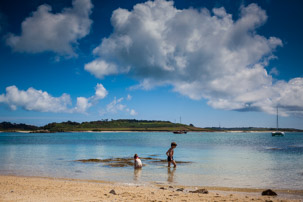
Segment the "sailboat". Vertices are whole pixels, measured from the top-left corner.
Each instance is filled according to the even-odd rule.
[[[176,131],[173,131],[174,134],[187,134],[187,131],[185,130],[180,130]],[[181,123],[181,115],[180,117],[180,125]]]
[[[277,110],[276,125],[276,131],[272,132],[272,136],[283,136],[286,134],[284,132],[280,131],[279,132],[279,127],[278,123],[279,125],[278,112],[278,108],[277,106]]]
[[[179,130],[181,131],[173,131],[174,134],[187,134],[187,131],[183,130]]]

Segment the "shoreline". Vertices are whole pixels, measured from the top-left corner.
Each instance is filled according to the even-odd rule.
[[[154,183],[146,184],[133,184],[95,180],[74,179],[64,178],[41,177],[5,175],[0,175],[0,201],[9,201],[14,200],[29,201],[72,201],[79,200],[90,201],[94,200],[101,201],[111,201],[115,200],[120,201],[154,201],[152,200],[161,201],[220,201],[250,201],[254,200],[263,201],[302,201],[303,197],[303,190],[274,190],[279,196],[261,196],[262,189],[239,188],[217,187],[187,186]],[[196,193],[190,193],[190,191],[194,191],[198,189],[207,189],[209,193],[208,194]],[[113,189],[115,192],[110,193]]]
[[[85,132],[90,133],[106,133],[113,132],[117,133],[122,132],[120,133],[129,132],[162,132],[173,133],[173,131],[157,130],[103,130],[97,131],[91,130],[87,130],[79,131],[81,130],[67,131],[50,132],[46,131],[41,132],[35,131],[21,131],[15,130],[17,131],[0,131],[0,132],[15,133],[81,133]],[[210,132],[208,133],[217,132],[223,132],[221,131],[186,131],[189,132],[195,132],[193,133],[200,132]]]
[[[173,133],[173,131],[151,130],[104,130],[96,131],[90,130],[76,131],[67,131],[49,132],[45,131],[41,132],[37,131],[24,131],[20,130],[12,131],[1,131],[0,129],[0,133],[6,132],[9,133],[84,133],[82,132],[91,133],[117,133],[122,132],[120,133],[131,132],[162,132]],[[236,130],[232,131],[226,130],[228,131],[188,131],[186,132],[195,133],[271,133],[274,132],[269,130],[267,131],[238,131]],[[297,131],[288,131],[285,133],[297,133]]]

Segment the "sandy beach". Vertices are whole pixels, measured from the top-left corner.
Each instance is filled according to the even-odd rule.
[[[300,191],[297,191],[296,196],[292,195],[286,196],[282,194],[276,197],[270,196],[261,196],[260,190],[241,189],[207,188],[209,194],[195,193],[190,193],[190,192],[198,189],[202,189],[202,187],[196,187],[174,186],[156,184],[144,185],[131,185],[98,181],[86,180],[64,179],[37,177],[2,176],[1,176],[0,177],[0,201],[301,201],[300,196]]]

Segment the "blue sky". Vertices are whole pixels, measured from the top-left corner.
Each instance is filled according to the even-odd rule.
[[[275,114],[278,105],[280,113],[280,127],[303,128],[303,53],[302,49],[303,41],[302,13],[303,5],[302,1],[231,1],[227,0],[215,1],[182,0],[170,1],[159,0],[153,1],[142,1],[52,0],[23,1],[19,0],[3,0],[0,5],[0,121],[6,121],[39,125],[70,120],[79,122],[106,119],[122,119],[166,120],[179,123],[181,117],[183,123],[204,127],[246,127],[250,126],[275,127]]]

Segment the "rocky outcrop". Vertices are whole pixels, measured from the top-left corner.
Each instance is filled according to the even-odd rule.
[[[277,196],[277,193],[271,190],[272,189],[268,189],[262,192],[262,196]]]

